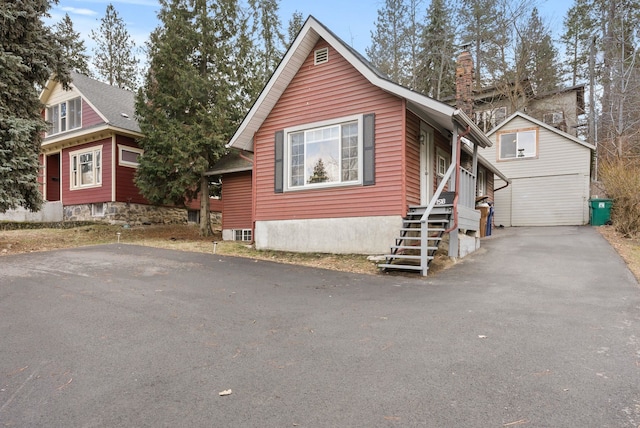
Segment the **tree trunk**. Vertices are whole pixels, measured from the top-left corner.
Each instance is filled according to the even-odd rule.
[[[208,184],[208,178],[202,174],[200,181],[200,222],[199,227],[201,236],[211,236],[210,219],[209,189]]]

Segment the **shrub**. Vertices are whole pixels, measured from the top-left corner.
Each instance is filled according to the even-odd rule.
[[[613,200],[611,215],[615,229],[626,237],[632,237],[640,235],[640,159],[634,158],[632,159],[616,159],[608,160],[600,164],[599,173],[607,193]]]

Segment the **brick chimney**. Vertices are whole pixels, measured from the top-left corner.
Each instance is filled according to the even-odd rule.
[[[463,110],[471,119],[473,112],[473,90],[474,76],[473,59],[471,54],[465,50],[457,57],[456,72],[456,108]]]

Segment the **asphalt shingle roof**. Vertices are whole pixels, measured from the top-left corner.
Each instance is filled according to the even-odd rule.
[[[107,84],[74,72],[72,75],[72,85],[107,119],[107,123],[113,126],[135,132],[141,132],[135,116],[135,93],[131,91]]]

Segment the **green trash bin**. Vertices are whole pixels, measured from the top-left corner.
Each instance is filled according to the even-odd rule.
[[[589,200],[590,202],[590,224],[593,226],[599,226],[611,223],[611,212],[612,200],[603,198],[594,198]]]

